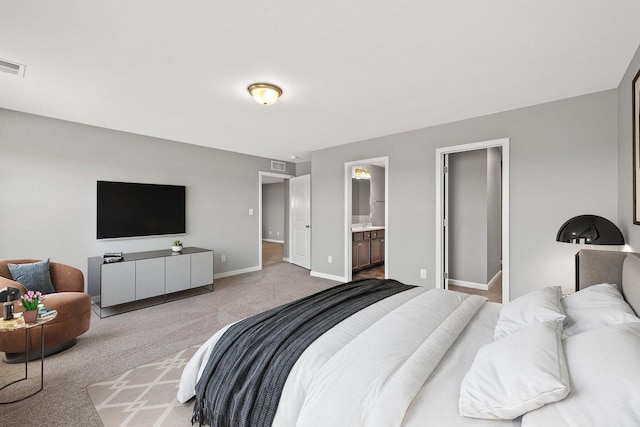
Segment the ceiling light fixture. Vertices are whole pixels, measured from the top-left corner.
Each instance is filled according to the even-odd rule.
[[[275,85],[267,83],[255,83],[250,85],[247,89],[256,102],[263,105],[270,105],[275,103],[279,98],[283,94],[282,89]]]
[[[369,171],[365,169],[359,168],[355,168],[354,173],[355,174],[353,174],[356,179],[370,179],[371,177],[371,175]]]

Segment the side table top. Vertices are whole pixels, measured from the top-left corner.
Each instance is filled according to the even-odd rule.
[[[10,320],[5,320],[0,317],[0,332],[11,331],[22,329],[28,329],[34,327],[39,326],[48,322],[56,318],[57,317],[57,313],[54,309],[44,316],[38,318],[36,322],[32,323],[25,323],[22,316],[22,312],[18,313],[14,313],[14,318]]]

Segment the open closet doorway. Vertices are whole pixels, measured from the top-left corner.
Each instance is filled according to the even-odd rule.
[[[437,271],[436,278],[438,287],[468,293],[483,295],[495,302],[509,302],[509,229],[508,224],[509,190],[509,139],[502,139],[440,149],[436,150],[437,166],[437,252]]]
[[[365,278],[388,278],[389,265],[388,256],[388,208],[389,204],[388,183],[389,172],[388,157],[381,157],[347,162],[345,164],[345,277],[347,281]]]
[[[259,269],[282,262],[287,260],[288,249],[286,244],[288,236],[289,213],[288,204],[288,181],[293,176],[264,172],[259,172],[259,239],[258,243],[259,251]]]

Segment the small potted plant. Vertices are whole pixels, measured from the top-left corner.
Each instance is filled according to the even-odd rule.
[[[40,291],[35,291],[29,290],[26,294],[22,295],[21,298],[20,305],[24,308],[23,317],[25,323],[33,323],[37,321],[38,313],[38,306],[45,298]]]
[[[181,241],[179,240],[174,240],[171,247],[172,251],[176,252],[180,252],[183,248],[183,245]]]

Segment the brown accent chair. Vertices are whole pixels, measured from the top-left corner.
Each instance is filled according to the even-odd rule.
[[[45,355],[53,354],[71,347],[77,342],[76,338],[89,329],[91,316],[91,298],[84,290],[84,277],[81,271],[73,267],[50,261],[49,268],[52,283],[56,293],[45,295],[44,305],[48,308],[57,310],[57,317],[44,325],[45,343]],[[21,355],[24,361],[25,343],[24,330],[0,332],[0,351],[5,353],[5,362],[17,362]],[[37,262],[41,260],[23,259],[0,260],[0,289],[10,286],[18,288],[23,295],[27,290],[20,284],[12,280],[12,276],[7,264],[20,264]],[[30,330],[28,348],[31,356],[40,357],[41,328],[37,327]],[[17,300],[14,305],[15,312],[24,311]]]

